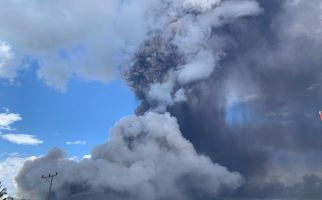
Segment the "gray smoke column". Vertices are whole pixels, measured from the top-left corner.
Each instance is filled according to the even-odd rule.
[[[197,154],[191,143],[182,137],[176,119],[168,114],[147,113],[143,116],[130,116],[120,120],[110,131],[110,138],[107,143],[95,147],[92,152],[91,158],[76,162],[68,160],[60,149],[53,149],[45,156],[31,161],[27,161],[17,177],[21,197],[29,199],[44,199],[47,191],[47,184],[39,184],[41,175],[55,169],[59,173],[59,177],[55,181],[55,199],[66,199],[70,198],[81,199],[132,199],[190,199],[214,197],[221,191],[229,189],[236,189],[243,181],[239,174],[230,172],[224,167],[213,163],[208,157]]]

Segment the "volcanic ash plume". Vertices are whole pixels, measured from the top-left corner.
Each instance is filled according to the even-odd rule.
[[[134,200],[149,199],[195,199],[213,197],[223,190],[234,189],[241,185],[243,180],[238,173],[229,172],[226,168],[212,162],[208,157],[197,154],[191,143],[182,137],[176,119],[168,114],[147,113],[143,116],[132,116],[122,119],[111,129],[109,141],[94,148],[90,159],[84,159],[78,163],[67,159],[62,151],[58,149],[53,149],[45,156],[31,161],[27,161],[17,177],[20,188],[20,195],[25,198],[36,199],[44,199],[47,191],[47,184],[39,184],[41,175],[56,169],[59,175],[54,184],[56,199],[66,199],[74,197],[76,199],[107,199],[105,198]]]
[[[111,129],[109,142],[94,148],[90,159],[84,159],[79,162],[68,160],[62,151],[57,149],[51,150],[48,155],[31,161],[27,161],[17,178],[19,195],[33,199],[43,199],[48,187],[39,183],[41,174],[56,171],[60,174],[54,185],[56,199],[130,199],[139,200],[146,199],[163,200],[167,199],[192,200],[220,198],[224,196],[239,198],[321,198],[321,168],[322,162],[321,133],[322,127],[317,115],[322,99],[322,70],[321,0],[256,0],[158,0],[154,1],[138,0],[121,1],[110,22],[110,30],[128,30],[117,34],[113,43],[123,44],[126,53],[121,70],[122,76],[142,104],[136,109],[136,115],[123,119]],[[132,28],[135,23],[139,28]],[[126,27],[134,29],[130,32]],[[125,23],[129,19],[132,23]]]
[[[18,184],[18,195],[24,198],[37,199],[43,199],[47,191],[46,184],[39,184],[40,175],[57,170],[59,177],[55,181],[55,191],[53,195],[57,199],[123,199],[140,200],[144,199],[159,200],[167,199],[188,200],[213,198],[222,193],[228,192],[237,188],[243,183],[243,177],[238,173],[229,171],[224,167],[215,163],[209,158],[196,152],[192,144],[182,136],[177,120],[167,112],[168,107],[187,100],[187,95],[190,85],[210,77],[223,54],[222,50],[224,38],[218,37],[213,33],[213,29],[228,24],[241,17],[261,14],[261,10],[258,3],[252,0],[236,1],[182,1],[157,1],[146,6],[149,14],[148,19],[154,19],[153,25],[147,22],[146,39],[131,56],[130,62],[122,70],[122,74],[143,104],[137,109],[138,116],[131,116],[123,119],[112,128],[108,142],[93,149],[90,159],[84,159],[79,162],[68,160],[60,149],[53,149],[45,156],[26,162],[16,179]],[[199,134],[197,129],[195,135]]]

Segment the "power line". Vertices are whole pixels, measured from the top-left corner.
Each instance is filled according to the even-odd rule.
[[[48,181],[49,180],[50,185],[48,195],[48,200],[50,200],[50,196],[51,192],[52,184],[54,177],[56,177],[58,175],[57,171],[55,174],[50,174],[50,172],[48,176],[42,175],[42,179],[46,179]]]

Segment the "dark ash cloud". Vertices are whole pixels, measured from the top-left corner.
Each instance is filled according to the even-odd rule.
[[[321,107],[322,98],[321,89],[322,80],[321,55],[322,51],[321,16],[320,2],[290,1],[258,1],[265,12],[255,17],[245,17],[212,29],[210,38],[208,38],[209,47],[215,52],[219,49],[224,52],[220,59],[216,68],[209,78],[183,86],[186,92],[187,101],[172,105],[168,109],[177,119],[183,134],[195,147],[199,152],[210,156],[212,160],[226,166],[231,170],[238,171],[248,179],[247,183],[234,194],[229,194],[234,197],[265,198],[319,198],[319,188],[307,186],[307,177],[320,177],[321,172],[317,156],[312,158],[312,152],[321,152],[321,134],[322,126],[318,118],[318,111]],[[292,165],[301,165],[305,166],[290,169]]]

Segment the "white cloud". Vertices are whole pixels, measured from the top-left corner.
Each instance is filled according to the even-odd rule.
[[[14,113],[10,113],[9,110],[7,110],[7,108],[5,113],[0,113],[0,131],[1,129],[4,130],[12,130],[11,125],[16,122],[22,120],[22,116],[21,118],[20,114]]]
[[[75,141],[69,141],[65,143],[68,145],[86,145],[87,143],[87,141],[77,140]]]
[[[87,154],[88,155],[84,155],[83,158],[84,159],[91,159],[91,155]]]
[[[14,71],[10,70],[12,69],[7,65],[13,57],[13,53],[11,51],[11,46],[7,43],[0,40],[0,77],[11,78],[16,75],[15,74]]]
[[[35,146],[43,143],[43,141],[39,139],[35,136],[34,135],[22,134],[1,134],[0,137],[1,138],[10,142],[21,145],[30,145]]]
[[[36,59],[39,63],[38,76],[47,84],[61,90],[65,90],[69,78],[76,77],[96,81],[107,82],[114,78],[117,57],[125,44],[133,45],[143,39],[146,31],[146,21],[151,18],[145,16],[150,5],[155,3],[142,0],[135,1],[130,0],[124,5],[123,1],[113,0],[94,0],[90,1],[68,0],[51,0],[41,3],[37,0],[20,1],[12,0],[0,1],[0,7],[6,9],[0,9],[0,38],[5,38],[6,42],[11,44],[15,51],[15,59],[21,67],[21,62],[26,56],[30,56]]]
[[[11,113],[8,108],[4,108],[5,110],[5,112],[4,113],[0,113],[0,139],[3,139],[16,144],[23,145],[30,145],[35,146],[43,143],[43,141],[39,139],[34,135],[26,134],[2,134],[1,130],[3,130],[10,131],[15,130],[10,126],[14,123],[18,121],[22,120],[22,118],[20,114],[16,113]]]
[[[7,191],[9,195],[14,196],[15,188],[16,188],[15,177],[23,165],[23,164],[26,160],[26,158],[18,157],[10,157],[3,160],[0,160],[0,181],[2,181],[3,186],[7,188]]]

